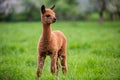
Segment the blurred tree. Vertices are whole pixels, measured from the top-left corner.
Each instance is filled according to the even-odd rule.
[[[106,11],[109,13],[111,21],[112,20],[118,20],[119,19],[120,21],[120,0],[107,0],[106,3]]]
[[[99,15],[100,17],[99,22],[102,26],[103,22],[103,13],[105,10],[106,3],[105,0],[99,0],[101,8],[100,7]]]
[[[38,1],[30,0],[25,0],[22,2],[22,6],[26,7],[25,8],[25,10],[23,14],[27,15],[26,16],[26,20],[30,21],[35,20],[40,20],[40,6]]]
[[[11,20],[13,12],[14,13],[20,13],[23,9],[24,8],[20,5],[21,3],[21,1],[19,0],[20,1],[16,0],[0,0],[0,20],[9,20],[7,21]]]
[[[120,1],[118,0],[90,0],[90,3],[93,4],[94,11],[100,12],[99,13],[101,22],[103,19],[103,13],[106,12],[110,15],[110,20],[113,20],[120,19]]]
[[[86,20],[88,16],[92,13],[93,9],[93,3],[91,1],[91,4],[89,0],[77,0],[78,4],[78,8],[80,16],[80,19],[85,20]]]
[[[110,15],[110,19],[112,20],[116,19],[120,19],[120,1],[118,0],[0,0],[0,21],[6,20],[10,21],[13,20],[17,21],[15,20],[29,20],[27,21],[36,20],[40,20],[40,6],[44,4],[45,6],[49,8],[51,6],[55,4],[56,5],[55,12],[56,10],[56,14],[58,18],[58,19],[65,20],[74,20],[87,19],[90,14],[94,12],[98,12],[100,17],[100,20],[102,23],[103,19],[103,13],[105,12],[109,14]]]
[[[59,19],[64,20],[76,20],[78,17],[78,10],[76,9],[77,7],[77,2],[74,0],[70,1],[72,0],[59,0],[59,2],[58,0],[56,4],[57,6],[55,10],[56,10],[56,13]]]
[[[4,21],[19,20],[33,20],[31,19],[36,20],[41,19],[37,16],[41,15],[39,13],[39,9],[40,7],[39,2],[32,0],[0,0],[0,21],[6,20]]]
[[[47,7],[51,7],[49,6],[55,5],[58,0],[39,0],[40,4],[41,5],[45,5]]]

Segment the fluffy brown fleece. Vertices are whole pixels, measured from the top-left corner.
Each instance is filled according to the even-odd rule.
[[[60,31],[52,31],[51,26],[50,27],[51,23],[52,23],[56,22],[56,18],[55,14],[53,10],[55,6],[52,7],[48,9],[47,10],[43,4],[41,7],[41,12],[42,28],[42,34],[39,41],[38,46],[38,66],[37,71],[36,73],[38,78],[41,75],[45,59],[47,55],[49,55],[51,60],[51,64],[50,69],[52,74],[56,76],[58,73],[59,64],[58,63],[58,59],[60,59],[63,73],[65,73],[66,74],[68,70],[67,71],[66,53],[66,47],[67,43],[66,38],[62,32]]]

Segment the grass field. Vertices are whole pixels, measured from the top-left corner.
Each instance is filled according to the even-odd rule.
[[[120,80],[120,22],[106,22],[101,26],[96,22],[58,22],[52,25],[53,30],[61,30],[66,35],[68,43],[67,52],[68,71],[68,75],[64,76],[60,70],[58,77],[53,77],[51,74],[49,69],[50,65],[50,59],[48,56],[45,62],[45,63],[42,76],[41,76],[40,80]],[[40,22],[24,22],[10,23],[6,23],[2,22],[1,24],[0,22],[0,80],[35,80],[36,78],[36,74],[35,76],[37,64],[37,45],[39,37],[41,33],[42,28]]]

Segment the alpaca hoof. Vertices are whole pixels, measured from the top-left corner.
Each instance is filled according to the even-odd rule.
[[[36,74],[39,79],[40,76],[40,71],[37,71]]]

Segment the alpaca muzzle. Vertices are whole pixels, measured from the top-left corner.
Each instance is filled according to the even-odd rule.
[[[56,18],[53,18],[53,23],[56,22]]]

